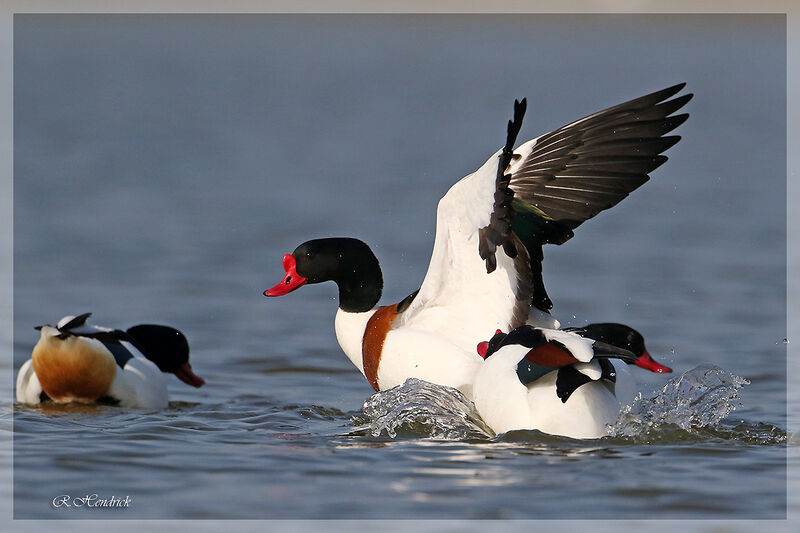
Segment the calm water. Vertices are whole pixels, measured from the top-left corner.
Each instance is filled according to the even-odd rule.
[[[155,412],[103,407],[14,407],[14,509],[16,518],[780,518],[786,514],[785,38],[781,19],[765,17],[59,17],[15,17],[15,194],[14,369],[27,359],[38,336],[32,326],[91,310],[97,323],[123,328],[138,322],[163,322],[183,329],[191,342],[193,367],[208,383],[197,391],[172,380],[170,409]],[[371,243],[384,268],[385,302],[397,301],[420,285],[432,246],[436,202],[454,181],[478,167],[502,142],[513,99],[528,96],[530,109],[520,137],[528,139],[593,111],[681,81],[696,95],[669,162],[625,202],[581,227],[571,242],[545,250],[545,283],[565,326],[605,320],[629,323],[644,333],[651,352],[680,375],[706,363],[750,380],[733,401],[737,409],[717,425],[685,430],[673,425],[638,436],[576,441],[523,431],[496,438],[472,431],[446,440],[417,419],[397,432],[373,434],[361,406],[373,391],[340,351],[334,337],[335,286],[314,286],[274,301],[260,295],[281,278],[281,256],[309,237],[353,235]],[[130,508],[103,511],[52,508],[54,496],[88,494],[133,498]],[[663,387],[668,377],[637,372],[645,393]]]

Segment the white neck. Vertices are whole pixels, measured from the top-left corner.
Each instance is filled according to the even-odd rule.
[[[362,343],[367,323],[375,312],[375,309],[364,312],[348,312],[339,308],[335,318],[335,330],[338,342],[344,352],[351,361],[359,370],[363,375]]]

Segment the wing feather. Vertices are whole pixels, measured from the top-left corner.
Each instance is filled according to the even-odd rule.
[[[680,136],[665,136],[688,119],[688,114],[672,115],[692,98],[691,94],[674,97],[686,84],[679,84],[592,114],[525,143],[512,152],[525,110],[525,101],[515,102],[514,119],[508,125],[506,145],[474,173],[457,182],[440,201],[437,216],[436,240],[428,271],[418,294],[398,317],[401,322],[449,336],[469,349],[497,328],[513,328],[523,323],[534,307],[546,312],[552,306],[544,287],[541,273],[542,245],[549,243],[560,244],[571,238],[573,229],[600,212],[615,205],[648,180],[650,173],[667,160],[663,153],[680,140]],[[545,314],[539,320],[552,320]]]
[[[595,113],[564,126],[533,141],[526,155],[513,163],[510,168],[511,178],[508,186],[515,192],[515,200],[534,206],[548,218],[561,223],[569,229],[574,229],[584,221],[613,206],[649,179],[648,174],[664,163],[668,158],[661,154],[680,141],[680,136],[664,136],[679,126],[688,118],[688,114],[670,116],[689,101],[693,95],[687,94],[667,101],[686,85],[679,84]]]

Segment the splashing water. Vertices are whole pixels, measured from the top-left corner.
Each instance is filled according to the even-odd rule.
[[[703,364],[670,380],[660,389],[645,397],[640,393],[629,406],[623,408],[615,424],[609,427],[609,437],[628,439],[686,440],[691,432],[698,438],[716,438],[744,440],[754,443],[770,444],[786,441],[786,431],[774,426],[758,423],[719,424],[737,406],[738,390],[750,381],[710,364]],[[472,402],[456,389],[411,378],[400,386],[374,394],[364,402],[361,415],[354,417],[356,433],[362,432],[376,437],[384,435],[395,439],[398,435],[416,438],[457,439],[490,439],[494,434],[481,419]]]
[[[623,408],[615,424],[609,428],[609,434],[616,436],[639,436],[661,427],[671,425],[687,431],[716,425],[736,407],[735,402],[738,398],[738,389],[749,384],[748,380],[730,373],[715,365],[703,364],[668,381],[661,389],[645,399],[640,392],[631,404]]]
[[[456,389],[438,385],[414,378],[409,378],[401,385],[385,391],[376,393],[365,401],[362,410],[366,420],[357,420],[356,431],[365,431],[376,437],[384,433],[394,439],[398,433],[409,436],[451,439],[485,438],[493,433],[484,424],[471,401]]]

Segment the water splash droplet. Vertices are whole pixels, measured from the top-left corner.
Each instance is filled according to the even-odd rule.
[[[356,431],[365,431],[375,437],[384,433],[392,439],[399,434],[418,437],[449,439],[486,438],[492,434],[481,419],[471,401],[456,389],[438,385],[414,378],[409,378],[402,385],[376,393],[366,400],[362,409],[366,419],[357,421]]]
[[[738,398],[738,389],[750,383],[746,379],[732,374],[715,365],[703,364],[668,381],[660,391],[654,391],[647,398],[639,394],[630,405],[623,408],[617,421],[610,429],[611,434],[621,436],[639,436],[665,425],[676,426],[684,430],[688,430],[715,425],[735,409]]]

